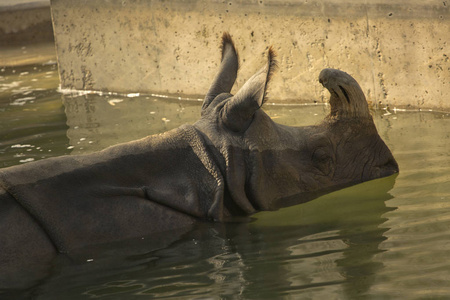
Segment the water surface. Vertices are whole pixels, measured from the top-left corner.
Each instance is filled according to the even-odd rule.
[[[193,231],[183,230],[81,250],[69,255],[60,255],[35,279],[12,288],[0,290],[0,298],[67,299],[345,299],[432,299],[447,298],[450,294],[450,114],[431,112],[404,112],[391,110],[374,112],[375,121],[380,134],[392,151],[400,166],[400,175],[368,182],[323,196],[308,203],[270,212],[256,214],[250,223],[222,224],[201,223]],[[201,102],[136,95],[65,95],[58,92],[58,80],[55,63],[6,68],[0,69],[0,168],[61,155],[87,153],[118,143],[165,131],[185,123],[193,123],[199,117]],[[278,122],[298,126],[318,123],[329,110],[326,106],[266,106],[264,110]]]

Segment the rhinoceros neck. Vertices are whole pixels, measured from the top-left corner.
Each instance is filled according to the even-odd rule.
[[[305,154],[308,137],[322,130],[318,126],[295,127],[279,125],[266,118],[263,122],[259,122],[257,127],[251,127],[243,134],[234,134],[226,138],[216,139],[214,143],[220,151],[220,157],[217,161],[224,175],[226,190],[224,205],[231,214],[245,216],[259,211],[272,210],[279,199],[288,195],[297,195],[305,190],[307,174],[297,175],[297,172],[305,168],[310,156]],[[299,159],[303,154],[304,160]]]

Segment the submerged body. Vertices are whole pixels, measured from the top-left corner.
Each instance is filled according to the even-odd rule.
[[[320,195],[346,186],[398,173],[398,167],[391,153],[378,134],[369,112],[365,98],[357,82],[350,76],[342,71],[326,69],[320,74],[319,80],[330,92],[331,113],[321,124],[307,127],[292,127],[276,124],[260,108],[264,102],[270,77],[276,65],[273,53],[270,49],[268,63],[258,72],[234,95],[229,94],[237,76],[238,56],[229,34],[224,34],[222,44],[222,63],[203,104],[202,117],[194,125],[185,125],[166,133],[111,147],[97,153],[87,155],[58,157],[0,170],[0,264],[21,259],[37,252],[46,257],[58,252],[67,252],[87,245],[137,237],[192,225],[198,220],[226,221],[235,218],[248,216],[256,212],[306,202]]]

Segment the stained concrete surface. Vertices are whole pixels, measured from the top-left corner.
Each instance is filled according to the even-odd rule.
[[[51,5],[62,88],[103,91],[178,94],[201,96],[206,92],[217,69],[220,58],[218,47],[222,31],[230,31],[241,56],[241,65],[235,90],[241,86],[264,62],[268,46],[273,45],[278,53],[279,69],[270,86],[270,101],[310,102],[314,101],[323,102],[328,96],[316,79],[322,68],[333,67],[347,71],[359,81],[369,100],[376,105],[396,107],[409,106],[421,108],[450,109],[450,50],[449,1],[406,1],[396,0],[357,1],[315,0],[293,1],[266,0],[216,1],[188,0],[182,1],[142,0],[92,0],[88,1],[52,0]]]

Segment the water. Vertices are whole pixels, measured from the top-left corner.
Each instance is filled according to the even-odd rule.
[[[251,222],[238,224],[200,224],[192,231],[180,231],[80,250],[70,255],[60,255],[49,265],[45,265],[35,277],[26,281],[20,277],[13,288],[0,290],[0,299],[94,299],[353,299],[448,299],[450,294],[450,117],[448,113],[375,111],[374,116],[380,134],[393,152],[400,166],[400,175],[368,182],[323,196],[308,203],[270,212],[257,213]],[[55,63],[5,68],[0,69],[0,168],[65,154],[89,153],[111,145],[175,128],[184,123],[193,123],[199,116],[201,102],[147,96],[93,95],[64,95],[57,92],[58,78]],[[277,122],[293,125],[307,125],[319,122],[328,111],[326,106],[268,106],[264,108]]]
[[[0,167],[4,167],[58,155],[69,154],[68,146],[66,118],[64,114],[64,109],[61,103],[61,96],[56,90],[58,83],[57,66],[53,63],[43,65],[41,64],[17,67],[0,68]]]

